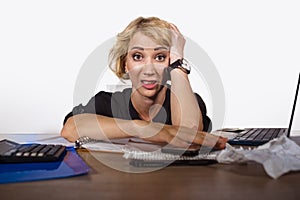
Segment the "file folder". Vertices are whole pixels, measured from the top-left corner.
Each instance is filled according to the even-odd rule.
[[[47,180],[52,179],[63,178],[81,175],[86,174],[90,171],[90,167],[84,162],[73,147],[67,147],[67,152],[63,160],[54,162],[46,162],[24,163],[18,163],[0,164],[0,184],[8,183],[21,182],[43,180]]]

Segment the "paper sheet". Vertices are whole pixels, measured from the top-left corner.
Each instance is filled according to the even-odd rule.
[[[217,161],[220,163],[224,163],[228,164],[233,163],[244,163],[250,161],[254,161],[258,163],[262,164],[267,174],[274,179],[276,179],[282,175],[290,171],[295,171],[300,170],[300,147],[293,141],[284,135],[280,137],[275,139],[274,139],[269,142],[254,149],[242,149],[244,148],[237,149],[228,144],[227,143],[226,149],[220,152],[217,157]]]
[[[128,138],[123,138],[125,139],[115,139],[108,141],[100,141],[100,140],[92,142],[87,143],[82,145],[82,147],[88,149],[86,150],[95,151],[99,151],[117,153],[123,153],[123,148],[127,143],[128,145]]]
[[[115,144],[102,142],[98,142],[96,143],[90,143],[82,145],[82,147],[83,147],[89,150],[94,151],[113,152],[111,153],[123,153],[122,149],[124,145],[122,144]]]

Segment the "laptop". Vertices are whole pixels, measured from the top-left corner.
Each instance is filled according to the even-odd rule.
[[[225,128],[220,130],[223,132],[230,132],[237,133],[233,138],[229,138],[228,143],[234,145],[239,145],[256,146],[264,144],[273,139],[281,136],[285,134],[288,137],[290,137],[290,134],[296,105],[299,88],[300,80],[300,72],[299,74],[298,81],[297,85],[296,90],[293,106],[289,124],[288,128],[253,128],[239,129]]]

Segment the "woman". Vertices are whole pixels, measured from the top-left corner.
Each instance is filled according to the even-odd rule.
[[[109,66],[120,79],[131,79],[132,87],[119,92],[110,93],[102,91],[97,94],[84,106],[80,105],[75,107],[72,112],[66,116],[62,130],[60,134],[68,140],[73,142],[82,136],[87,136],[91,138],[105,140],[118,138],[137,137],[153,142],[168,143],[180,147],[188,147],[191,143],[213,147],[220,149],[225,148],[226,138],[220,137],[207,133],[210,129],[212,123],[206,113],[206,106],[200,96],[192,91],[188,76],[190,71],[189,65],[184,58],[183,51],[184,53],[185,40],[175,25],[155,17],[146,18],[140,17],[131,22],[124,31],[118,34],[116,42],[109,54]],[[168,80],[172,82],[169,84]]]

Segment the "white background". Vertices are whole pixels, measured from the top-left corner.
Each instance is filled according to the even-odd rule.
[[[203,48],[215,65],[222,80],[226,96],[226,117],[224,123],[224,127],[281,126],[286,127],[289,121],[297,78],[300,71],[300,7],[298,1],[285,0],[279,1],[254,0],[248,1],[235,0],[219,1],[183,1],[179,0],[165,1],[160,0],[144,1],[117,1],[113,0],[105,1],[54,1],[15,1],[0,1],[0,89],[1,93],[0,104],[0,133],[59,133],[64,117],[73,107],[73,93],[77,76],[81,67],[91,52],[105,41],[124,29],[129,22],[139,16],[156,16],[176,24],[183,34],[189,37]],[[293,129],[300,130],[300,106],[298,102]],[[213,107],[207,101],[210,114]],[[199,90],[192,79],[193,89]]]

